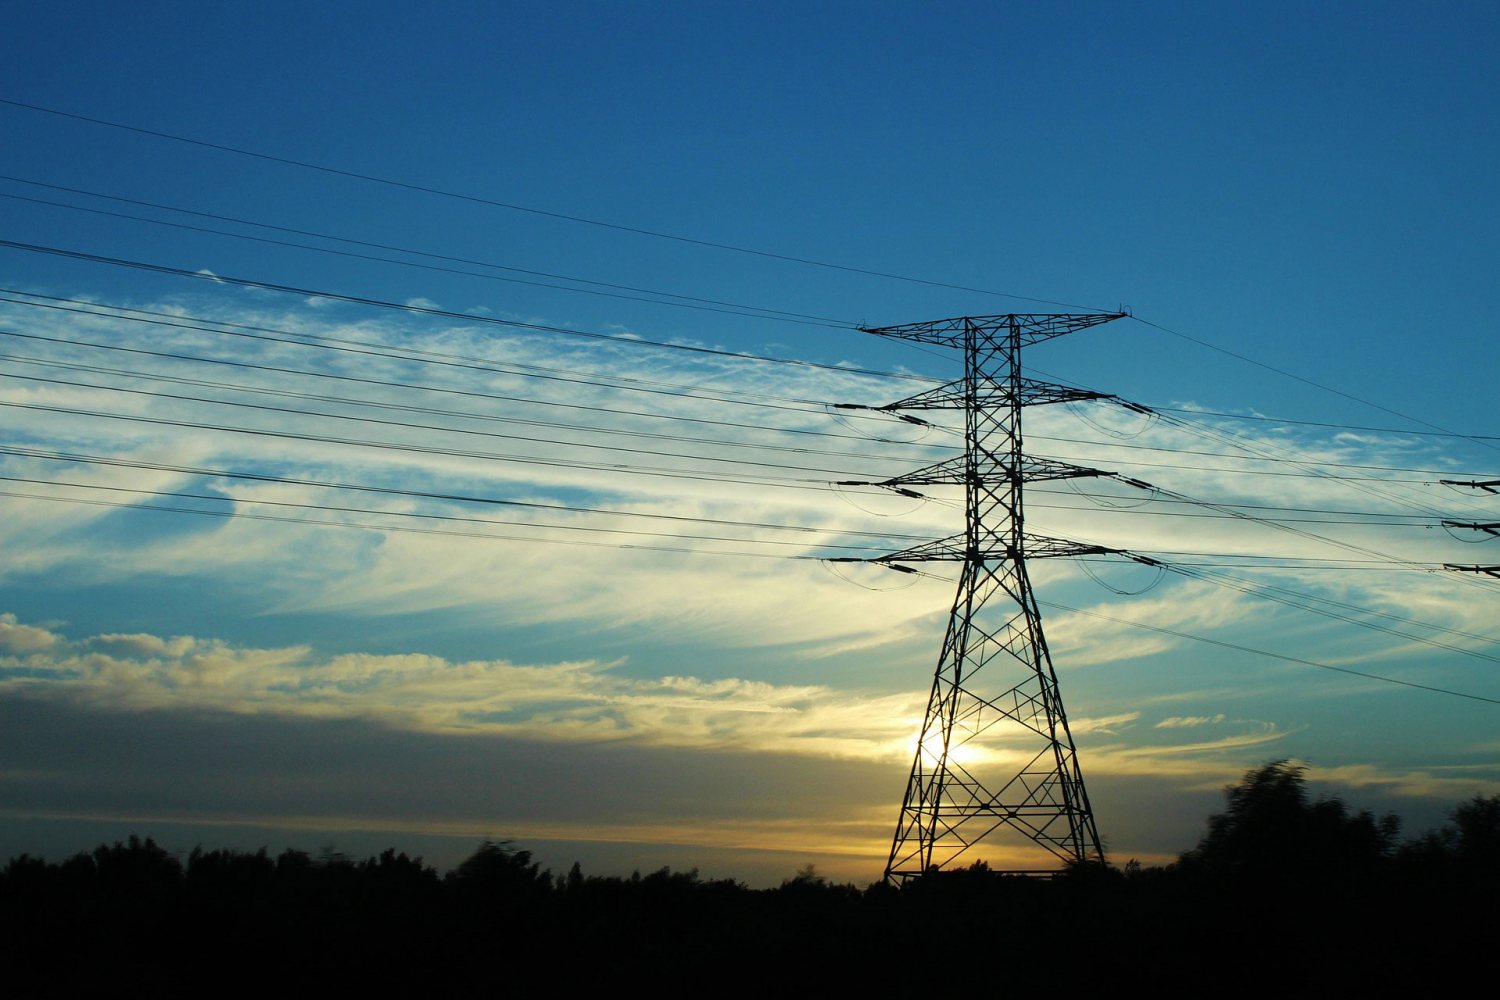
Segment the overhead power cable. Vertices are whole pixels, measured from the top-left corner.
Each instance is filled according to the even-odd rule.
[[[1239,414],[1222,411],[1153,405],[1149,408],[1155,411],[1179,413],[1186,416],[1211,417],[1292,425],[1320,427],[1334,429],[1416,436],[1425,436],[1449,438],[1479,442],[1500,441],[1500,436],[1472,434],[1439,430],[1410,430],[1385,427],[1317,421],[1253,414]]]
[[[807,532],[826,532],[905,540],[927,540],[926,535],[782,525],[770,522],[754,522],[541,503],[461,494],[404,489],[243,472],[71,453],[56,453],[27,448],[0,446],[0,455],[74,463],[126,467],[204,477],[236,479],[417,498],[511,506],[577,513],[647,518],[776,530]],[[1103,509],[1103,513],[1149,514],[1167,517],[1199,517],[1229,519],[1229,515],[1204,512],[1172,513],[1131,509]],[[1075,506],[1031,503],[1027,508],[1078,511],[1086,509]],[[1426,527],[1430,525],[1401,522],[1373,522],[1385,526]],[[1365,524],[1370,522],[1350,521],[1333,523]],[[1304,523],[1330,523],[1310,520]],[[1033,492],[1061,492],[1040,490]]]
[[[1110,458],[1113,463],[1145,468],[1154,468],[1256,476],[1323,479],[1343,482],[1404,483],[1435,485],[1437,479],[1407,479],[1377,476],[1343,476],[1304,471],[1280,471],[1257,469],[1240,469],[1142,461],[1130,458]],[[1035,455],[1036,458],[1073,464],[1089,462],[1086,458],[1053,455]],[[1432,475],[1449,475],[1451,472],[1433,471]],[[1410,470],[1420,472],[1425,470]]]
[[[1230,514],[1201,511],[1167,511],[1133,508],[1090,506],[1036,503],[1027,501],[1026,510],[1043,509],[1095,514],[1133,515],[1164,518],[1175,518],[1239,520]],[[1318,525],[1323,524],[1353,526],[1417,528],[1431,530],[1434,526],[1430,519],[1398,521],[1392,520],[1278,517],[1278,522]],[[1049,492],[1061,493],[1062,491],[1031,490],[1032,493]]]
[[[614,223],[511,203],[309,162],[125,124],[1,98],[0,104],[176,142],[405,190],[615,231],[798,264],[910,283],[1088,311],[1105,311],[1076,304],[1003,292],[818,260]]]
[[[1441,564],[1435,562],[1427,563],[1395,557],[1385,557],[1375,552],[1376,558],[1321,557],[1237,552],[1215,552],[1211,551],[1151,549],[1131,549],[1126,555],[1137,554],[1154,557],[1161,556],[1181,556],[1246,560],[1245,568],[1252,567],[1260,562],[1270,560],[1293,561],[1310,565],[1356,566],[1365,565],[1388,567],[1407,567],[1433,573]],[[1087,542],[1086,538],[1076,540]]]
[[[690,399],[697,399],[827,416],[826,403],[815,400],[729,388],[705,386],[490,359],[260,326],[109,305],[1,288],[0,293],[25,296],[42,301],[0,297],[0,302],[176,329],[194,330],[224,336],[474,371]],[[890,418],[851,410],[851,415],[890,424]]]
[[[1276,457],[1278,453],[1292,463],[1300,465],[1318,477],[1339,483],[1348,488],[1384,499],[1430,515],[1438,513],[1426,498],[1415,498],[1372,485],[1375,479],[1335,475],[1320,468],[1317,462],[1288,452],[1285,448],[1263,441],[1249,441],[1235,433],[1202,426],[1171,415],[1159,415],[1162,420],[1201,436],[1227,444],[1231,447],[1250,454]],[[1385,478],[1386,483],[1398,483],[1395,479]],[[1424,480],[1420,485],[1432,485]]]
[[[1139,323],[1280,375],[1304,384],[1413,422],[1432,430],[1455,436],[1461,436],[1456,432],[1423,419],[1296,374],[1279,367],[1263,362],[1151,321],[1132,316]],[[1499,451],[1500,446],[1479,442]]]
[[[1151,488],[1167,496],[1183,500],[1190,500],[1208,509],[1227,513],[1236,518],[1260,524],[1311,541],[1319,542],[1366,556],[1374,556],[1376,560],[1417,568],[1426,568],[1420,562],[1402,558],[1365,546],[1333,538],[1275,520],[1245,513],[1223,505],[1190,497],[1180,493],[1152,486]],[[1171,553],[1174,554],[1199,555],[1202,553]]]
[[[541,420],[497,414],[471,412],[240,384],[44,359],[0,353],[0,360],[30,366],[197,387],[289,399],[300,399],[387,411],[418,413],[460,419],[626,437],[773,452],[786,455],[802,455],[882,461],[903,461],[897,456],[862,454],[755,441],[736,441],[723,438],[707,438],[610,427]],[[77,387],[148,394],[189,401],[229,405],[242,405],[234,400],[219,400],[57,379],[42,379],[10,372],[0,372],[0,378],[25,379]],[[331,416],[313,411],[285,411],[303,412],[310,416]],[[444,428],[450,432],[468,433],[460,428]]]
[[[822,561],[822,557],[799,554],[713,550],[684,546],[666,546],[632,543],[615,543],[578,539],[564,539],[506,535],[494,533],[392,525],[377,525],[235,511],[222,511],[160,505],[125,503],[74,497],[60,497],[0,490],[0,496],[43,501],[80,504],[121,509],[156,511],[216,517],[291,523],[429,535],[444,535],[498,541],[517,541],[590,547],[692,554],[806,561]]]
[[[0,475],[0,481],[98,491],[286,508],[472,524],[495,524],[561,531],[764,545],[810,547],[867,552],[881,551],[871,544],[851,545],[832,542],[811,543],[805,540],[763,539],[653,531],[585,525],[565,524],[406,511],[396,511],[313,503],[230,496],[225,495],[37,479]]]
[[[1340,515],[1418,519],[1429,523],[1433,516],[1426,514],[1404,514],[1381,511],[1367,511],[1327,508],[1251,504],[1227,502],[1215,502],[1215,506],[1251,510],[1299,513],[1319,513]],[[1082,491],[1049,489],[1042,487],[1032,487],[1027,493],[1045,493],[1064,496],[1071,495],[1109,499],[1119,499],[1108,495]],[[1198,501],[1171,497],[1155,496],[1150,502],[1168,504],[1202,506]]]
[[[1356,606],[1329,601],[1280,588],[1265,587],[1200,568],[1192,568],[1165,562],[1156,564],[1186,578],[1207,582],[1216,586],[1369,630],[1376,631],[1434,647],[1500,664],[1500,657],[1356,617],[1339,611],[1337,607],[1372,614],[1402,623],[1494,643],[1495,639],[1389,614],[1370,612]],[[1320,607],[1311,601],[1326,603],[1336,607]]]
[[[1171,416],[1154,408],[1115,397],[1116,402],[1128,409],[1153,416],[1193,433],[1227,444],[1231,447],[1250,454],[1280,459],[1309,469],[1312,476],[1338,482],[1350,488],[1422,511],[1429,517],[1443,517],[1426,504],[1415,502],[1410,498],[1369,485],[1376,482],[1394,484],[1403,482],[1389,477],[1364,477],[1338,476],[1318,469],[1319,461],[1287,453],[1285,449],[1264,441],[1250,442],[1231,432],[1222,432]],[[1037,372],[1062,385],[1080,389],[1089,388],[1034,368]],[[1409,481],[1421,485],[1431,485],[1427,480]],[[1200,467],[1159,466],[1195,470]],[[1237,471],[1233,470],[1213,469],[1200,471]]]
[[[1054,602],[1038,600],[1039,604],[1059,610],[1219,647],[1263,656],[1291,663],[1347,674],[1365,679],[1477,701],[1500,705],[1500,699],[1438,687],[1299,658],[1172,629],[1071,607]]]
[[[277,406],[115,386],[104,386],[96,384],[0,372],[0,377],[158,398],[283,414],[298,417],[311,417],[417,430],[563,447],[643,455],[801,472],[820,473],[829,476],[847,476],[846,472],[740,458],[679,453],[632,447],[614,443],[600,444],[514,434],[470,428],[458,428],[414,422]],[[3,401],[0,405],[50,410],[78,415],[93,415],[91,411]],[[147,418],[107,413],[102,416],[122,419],[145,419]]]
[[[195,211],[0,175],[0,180],[34,185],[174,212],[363,247],[376,248],[411,255],[602,287],[577,287],[536,280],[330,248],[125,213],[2,192],[0,197],[90,214],[283,247],[502,282],[794,324],[849,330],[857,330],[857,323],[837,319],[602,282],[353,239]]]
[[[778,488],[829,491],[833,489],[826,479],[804,479],[763,475],[740,477],[706,471],[696,471],[602,462],[585,462],[449,448],[426,444],[421,445],[384,441],[372,441],[295,432],[215,424],[11,401],[0,401],[0,406],[20,409],[148,424],[341,446],[515,463],[576,471],[583,470],[743,485],[760,485]]]
[[[1370,572],[1388,574],[1399,572],[1422,573],[1430,576],[1439,572],[1438,564],[1423,564],[1401,565],[1378,561],[1370,561],[1364,564],[1335,561],[1309,564],[1287,562],[1259,561],[1252,565],[1244,562],[1179,562],[1178,565],[1206,568],[1241,570],[1288,570],[1302,572]],[[1279,558],[1270,556],[1261,558],[1268,560]],[[1249,557],[1239,555],[1240,560]],[[1103,564],[1104,560],[1094,561]]]
[[[1262,462],[1316,466],[1331,468],[1419,473],[1436,476],[1463,475],[1454,471],[1331,461],[1312,458],[1305,459],[1273,456],[1239,455],[1182,448],[1143,445],[1114,441],[1089,440],[1033,433],[1028,433],[1027,440],[1043,440],[1105,448],[1156,452],[1203,457],[1223,458],[1249,462]],[[1129,459],[1121,459],[1128,464],[1142,464]],[[1217,469],[1204,469],[1201,471],[1226,471]]]
[[[836,438],[928,449],[938,446],[873,438],[868,435],[838,433],[652,412],[515,396],[406,382],[400,382],[278,366],[104,344],[0,329],[0,336],[122,353],[280,374],[287,374],[390,388],[436,393],[494,401],[610,414],[751,430],[767,433]],[[41,364],[44,360],[12,356],[18,360]],[[89,366],[71,366],[91,370]],[[800,450],[794,446],[784,450]]]
[[[1092,312],[1103,312],[1104,308],[1024,295],[836,263],[588,218],[489,198],[271,154],[23,102],[0,98],[0,104],[25,110],[175,142],[390,187],[599,228],[753,256],[898,281]],[[1446,428],[1257,360],[1165,326],[1132,316],[1144,325],[1308,385],[1378,409],[1444,433],[1456,434]]]
[[[607,508],[519,500],[466,493],[422,490],[310,479],[306,478],[172,464],[127,458],[47,451],[33,448],[0,446],[0,455],[73,464],[157,471],[204,478],[220,478],[256,483],[289,485],[333,491],[346,491],[396,497],[575,514],[582,514],[803,533],[847,535],[883,539],[921,540],[927,536],[844,528],[833,528]]]
[[[0,246],[18,250],[180,277],[393,310],[473,323],[603,341],[619,344],[676,350],[748,361],[781,364],[859,375],[927,382],[942,381],[931,377],[907,373],[882,371],[796,359],[772,357],[705,347],[593,332],[499,318],[344,294],[145,262],[10,240],[0,240]]]

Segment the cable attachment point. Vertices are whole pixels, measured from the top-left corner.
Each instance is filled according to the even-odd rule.
[[[1453,528],[1466,529],[1487,534],[1490,538],[1500,537],[1500,522],[1465,522],[1445,520],[1440,523],[1443,528],[1448,529],[1451,536]]]
[[[1451,571],[1466,572],[1486,575],[1500,579],[1500,566],[1443,564],[1443,569]]]
[[[1464,487],[1482,490],[1491,494],[1500,494],[1500,479],[1490,480],[1462,480],[1440,479],[1439,484],[1454,487]]]

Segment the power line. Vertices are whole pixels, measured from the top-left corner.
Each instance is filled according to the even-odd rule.
[[[564,221],[686,244],[827,269],[941,288],[1089,311],[1102,311],[1091,307],[926,279],[684,236],[561,213],[312,163],[255,151],[10,100],[0,99],[0,104],[191,145],[406,190]]]
[[[794,471],[821,473],[832,476],[847,476],[846,472],[746,459],[677,453],[612,444],[593,444],[467,428],[457,428],[380,418],[274,406],[240,401],[224,400],[116,386],[108,386],[0,372],[0,377],[137,395],[307,417],[315,417],[385,426],[565,447],[607,451]],[[2,405],[71,413],[78,415],[100,415],[92,411],[0,401]],[[103,414],[103,416],[121,419],[148,419],[120,414]]]
[[[1389,567],[1394,566],[1404,566],[1434,573],[1439,563],[1425,563],[1393,557],[1384,557],[1379,553],[1371,553],[1378,558],[1361,559],[1326,557],[1266,555],[1256,553],[1212,552],[1189,550],[1133,549],[1133,553],[1153,556],[1183,556],[1261,561],[1266,560],[1293,560],[1313,565],[1353,566],[1368,565]],[[1244,568],[1249,568],[1256,564],[1252,562]]]
[[[1309,540],[1321,542],[1339,548],[1414,568],[1423,568],[1421,564],[1413,560],[1403,559],[1368,547],[1318,534],[1309,530],[1288,525],[1278,521],[1247,514],[1210,502],[1197,500],[1199,504],[1210,509],[1229,513],[1238,518],[1266,525],[1271,528]],[[1162,490],[1161,492],[1179,499],[1188,500],[1196,499],[1173,491]],[[1475,586],[1484,586],[1476,581],[1469,581]],[[1190,552],[1174,554],[1202,555]]]
[[[124,458],[52,452],[29,448],[0,446],[0,455],[59,462],[167,472],[191,476],[310,487],[334,491],[350,491],[397,497],[560,512],[806,533],[833,533],[883,539],[919,539],[927,536],[753,521],[527,501],[462,493],[429,491],[309,479],[305,478],[171,464]]]
[[[700,437],[540,420],[496,414],[488,414],[246,385],[60,361],[0,353],[0,360],[45,368],[66,370],[293,399],[302,399],[390,411],[419,413],[465,419],[584,432],[732,448],[772,451],[782,454],[848,458],[884,461],[901,461],[899,457],[842,452],[761,442]],[[46,379],[0,371],[0,377],[32,380],[107,391],[146,392],[142,390],[63,380]],[[222,405],[242,405],[238,402],[150,392],[149,395]],[[337,416],[308,411],[284,411],[305,413],[310,416]],[[468,433],[458,428],[443,428],[454,433]]]
[[[696,472],[666,468],[627,465],[623,463],[582,462],[439,447],[435,445],[410,445],[393,442],[370,441],[311,434],[205,423],[1,400],[0,406],[37,411],[220,432],[334,445],[534,465],[571,470],[585,470],[661,477],[695,481],[830,491],[831,487],[826,479],[803,479],[763,475],[750,478],[739,478],[710,471]]]
[[[852,330],[857,329],[856,323],[830,318],[595,281],[358,240],[195,211],[0,175],[0,179],[62,190],[164,210],[338,242],[531,275],[602,286],[598,288],[584,288],[342,250],[212,228],[1,192],[0,197],[95,215],[350,258],[523,285],[793,324]]]
[[[917,442],[892,441],[859,434],[850,434],[641,411],[442,387],[410,382],[399,382],[327,372],[151,350],[24,333],[0,329],[0,336],[173,360],[340,381],[383,387],[435,393],[504,402],[727,427],[770,433],[833,438],[928,449],[941,447]],[[43,360],[12,356],[19,360],[41,364]],[[797,451],[796,446],[783,449]]]
[[[1480,442],[1500,441],[1500,436],[1469,434],[1439,430],[1407,430],[1384,427],[1316,421],[1253,414],[1238,414],[1222,411],[1151,405],[1152,410],[1178,413],[1190,416],[1213,417],[1294,425],[1322,427],[1334,429],[1386,433],[1402,435],[1443,437]]]
[[[1499,699],[1408,681],[1299,658],[1176,630],[1071,607],[1054,602],[1038,600],[1039,604],[1067,612],[1086,616],[1219,647],[1264,656],[1283,661],[1351,675],[1371,680],[1477,701],[1500,705]]]
[[[759,539],[613,528],[587,525],[574,525],[405,511],[396,511],[250,498],[189,492],[47,480],[0,475],[2,481],[121,493],[244,504],[450,522],[456,523],[517,525],[552,530],[766,545],[809,547],[810,542],[776,539]],[[869,544],[850,545],[831,542],[818,542],[815,547],[876,553],[883,548]]]
[[[394,310],[474,323],[604,341],[619,344],[676,350],[742,360],[789,365],[859,375],[927,382],[940,381],[930,377],[906,373],[882,371],[796,359],[778,358],[697,346],[593,332],[472,314],[281,284],[144,262],[16,241],[0,240],[0,245],[8,248],[180,277]]]
[[[1349,488],[1388,500],[1430,514],[1434,513],[1433,507],[1424,499],[1419,503],[1410,498],[1367,484],[1376,480],[1356,481],[1361,477],[1335,476],[1316,467],[1317,463],[1304,460],[1296,456],[1291,456],[1291,461],[1309,468],[1316,476],[1340,483]],[[1267,442],[1247,442],[1240,435],[1200,426],[1176,417],[1162,415],[1161,419],[1205,437],[1226,443],[1231,447],[1253,454],[1272,455],[1279,451],[1285,454],[1285,450]],[[1396,480],[1387,478],[1384,482],[1392,483]],[[1431,485],[1424,481],[1422,485]]]
[[[1028,503],[1028,509],[1043,509],[1079,512],[1093,514],[1113,514],[1176,518],[1239,520],[1230,514],[1206,512],[1160,511],[1136,508],[1119,508],[1092,506]],[[1286,523],[1323,524],[1354,526],[1419,528],[1430,529],[1435,526],[1429,521],[1388,521],[1320,518],[1299,518],[1277,517],[1278,521]],[[1036,490],[1032,492],[1061,492]]]
[[[814,400],[725,388],[678,383],[481,358],[279,329],[105,304],[101,306],[127,315],[118,315],[80,307],[97,303],[0,288],[0,292],[46,300],[39,302],[0,298],[1,302],[164,327],[213,333],[217,335],[460,369],[669,396],[825,415],[829,404]],[[851,410],[853,416],[890,422],[880,417]]]
[[[1430,576],[1439,572],[1438,564],[1422,564],[1400,565],[1378,561],[1371,561],[1365,564],[1335,561],[1319,564],[1257,562],[1253,565],[1242,562],[1202,562],[1180,563],[1176,565],[1217,569],[1256,570],[1278,569],[1304,572],[1325,571],[1342,573],[1351,572],[1375,572],[1386,574],[1401,572],[1423,573]],[[1236,557],[1242,559],[1254,557],[1241,555]],[[1266,560],[1280,557],[1259,557]],[[1104,560],[1094,560],[1100,564],[1104,564]]]
[[[1295,458],[1272,456],[1237,455],[1183,448],[1131,444],[1120,442],[1081,439],[1032,433],[1027,435],[1029,439],[1044,440],[1106,448],[1163,452],[1174,454],[1234,459],[1240,461],[1267,462],[1365,470],[1407,472],[1444,476],[1464,474],[1450,470],[1440,470],[1330,461],[1313,458]],[[1129,464],[1145,464],[1123,459]],[[1206,469],[1202,471],[1224,471]]]
[[[591,547],[693,554],[807,561],[822,561],[820,557],[799,554],[728,551],[628,543],[612,543],[579,539],[551,539],[527,536],[510,536],[487,532],[478,532],[393,525],[375,525],[233,511],[222,511],[148,504],[137,504],[0,491],[0,496],[43,501],[71,503],[122,509],[158,511],[206,516],[365,529],[379,531],[453,536],[501,541],[518,541]]]
[[[1310,386],[1371,407],[1442,433],[1457,436],[1463,436],[1441,426],[1383,405],[1260,361],[1151,321],[1132,316],[1137,322],[1176,337],[1199,345]],[[1500,446],[1486,445],[1500,451]]]
[[[1259,476],[1325,479],[1343,482],[1409,483],[1431,485],[1435,483],[1433,479],[1403,479],[1391,477],[1367,476],[1337,476],[1312,472],[1296,472],[1253,469],[1238,469],[1164,463],[1156,463],[1127,458],[1111,459],[1111,461],[1126,465],[1140,467]],[[1037,455],[1038,458],[1067,463],[1085,462],[1088,460],[1074,457]],[[1433,471],[1433,475],[1448,475],[1448,472]]]
[[[1425,636],[1417,635],[1377,623],[1366,621],[1330,608],[1314,606],[1303,601],[1321,602],[1323,599],[1278,588],[1261,587],[1255,584],[1196,568],[1179,567],[1169,563],[1161,563],[1165,569],[1191,579],[1201,580],[1220,587],[1369,630],[1381,632],[1409,640],[1500,664],[1500,657],[1444,642]],[[1376,612],[1367,612],[1396,621],[1444,632],[1454,633],[1492,643],[1497,640],[1424,622]],[[1337,602],[1325,602],[1364,613],[1362,608]]]
[[[1100,308],[858,267],[614,223],[512,203],[251,150],[22,102],[0,98],[0,104],[109,128],[367,182],[447,198],[574,223],[697,246],[874,277],[1093,312]],[[1144,325],[1305,384],[1381,410],[1445,434],[1464,436],[1435,424],[1241,354],[1155,322],[1131,316]]]
[[[249,473],[79,454],[46,452],[33,449],[0,447],[0,454],[18,457],[164,471],[196,476],[238,479],[340,490],[361,491],[388,495],[603,515],[634,517],[801,532],[832,532],[890,539],[925,540],[927,535],[783,525],[769,522],[754,522],[531,502],[470,495],[319,481],[293,477]],[[1138,509],[1088,508],[1068,505],[1032,503],[1029,507],[1036,509],[1148,515],[1162,517],[1191,517],[1233,519],[1231,515],[1205,512],[1167,512]],[[1370,524],[1364,521],[1339,521],[1282,519],[1298,523]],[[1427,527],[1431,525],[1403,522],[1374,522],[1378,526]],[[1056,494],[1062,491],[1037,490]]]
[[[1188,431],[1219,441],[1239,450],[1311,468],[1310,476],[1339,482],[1350,488],[1425,512],[1429,516],[1440,517],[1444,515],[1432,513],[1432,508],[1414,502],[1410,499],[1369,485],[1376,482],[1394,484],[1403,482],[1390,477],[1365,477],[1337,476],[1317,469],[1318,461],[1285,454],[1285,450],[1267,442],[1250,443],[1235,434],[1215,431],[1184,420],[1166,415],[1154,408],[1116,398],[1116,402],[1131,410],[1164,420]],[[1250,470],[1202,469],[1196,466],[1179,466],[1161,465],[1156,467],[1187,469],[1191,471],[1205,471],[1245,473]],[[1076,383],[1048,375],[1056,381],[1073,388],[1086,389]],[[1431,485],[1427,480],[1406,480],[1414,484]],[[1289,475],[1285,473],[1264,473],[1268,475]],[[1278,451],[1284,452],[1282,456],[1273,455]],[[1137,462],[1129,464],[1146,465]]]
[[[1224,502],[1216,502],[1214,506],[1251,510],[1262,510],[1283,512],[1339,514],[1377,517],[1381,516],[1411,518],[1419,518],[1425,521],[1432,521],[1432,515],[1424,514],[1411,515],[1379,511],[1364,511],[1324,508],[1251,504]],[[1091,493],[1082,491],[1048,489],[1037,487],[1032,492],[1060,495],[1072,494],[1088,498],[1095,498],[1111,500],[1120,498],[1104,494]],[[1181,504],[1201,506],[1200,501],[1162,496],[1151,497],[1151,503]]]

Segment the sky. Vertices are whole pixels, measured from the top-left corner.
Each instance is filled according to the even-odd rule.
[[[1037,561],[1031,570],[1099,828],[1111,860],[1163,863],[1194,844],[1226,781],[1274,757],[1308,762],[1315,790],[1431,828],[1462,798],[1500,792],[1498,581],[1441,564],[1500,564],[1500,541],[1441,521],[1500,522],[1497,497],[1438,480],[1500,477],[1493,400],[1500,138],[1500,15],[1491,4],[224,4],[18,5],[0,48],[0,581],[0,854],[58,857],[136,832],[167,844],[374,851],[392,845],[451,866],[486,838],[511,838],[550,866],[616,874],[668,865],[773,885],[805,864],[858,884],[880,877],[952,597],[956,566],[919,577],[824,557],[870,557],[960,530],[959,495],[936,488],[921,500],[834,482],[882,480],[954,454],[952,416],[926,427],[830,404],[884,405],[959,375],[962,359],[858,330],[955,316],[1128,310],[1130,316],[1026,350],[1027,372],[1151,407],[1153,416],[1105,403],[1036,407],[1025,415],[1028,450],[1153,484],[1150,493],[1109,478],[1028,490],[1029,529],[1155,557],[1166,573],[1124,559]],[[986,856],[1001,864],[1023,848],[996,842]]]

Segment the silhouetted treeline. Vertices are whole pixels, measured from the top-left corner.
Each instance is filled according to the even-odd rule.
[[[668,869],[624,878],[544,871],[526,850],[491,841],[447,874],[393,849],[361,861],[334,852],[195,850],[183,860],[138,837],[54,863],[21,855],[0,872],[0,940],[10,953],[10,982],[38,975],[46,993],[133,983],[164,986],[257,981],[274,985],[357,980],[400,989],[481,984],[489,994],[567,993],[598,988],[710,993],[1004,984],[1006,988],[1134,984],[1181,993],[1259,986],[1440,985],[1449,967],[1493,948],[1500,891],[1500,795],[1461,803],[1443,829],[1403,841],[1396,818],[1351,811],[1340,799],[1310,799],[1301,767],[1279,760],[1252,771],[1226,791],[1227,809],[1211,817],[1200,843],[1168,867],[1078,868],[1049,880],[1000,875],[979,862],[964,870],[935,873],[900,888],[833,884],[808,867],[770,890]]]

